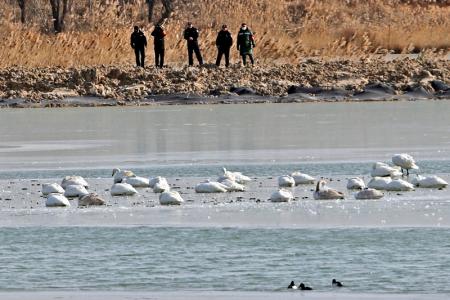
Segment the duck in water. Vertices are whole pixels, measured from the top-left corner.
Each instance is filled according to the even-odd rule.
[[[299,288],[295,285],[294,281],[291,281],[291,282],[287,288],[290,289],[297,289]]]
[[[301,290],[314,290],[312,288],[304,285],[304,283],[300,283],[299,288]]]
[[[341,283],[342,282],[336,281],[336,279],[333,279],[332,282],[332,286],[335,287],[341,287],[345,286]]]

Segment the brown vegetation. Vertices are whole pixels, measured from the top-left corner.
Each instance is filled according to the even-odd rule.
[[[214,60],[216,50],[214,44],[216,33],[222,23],[227,23],[234,35],[242,22],[247,22],[256,34],[256,56],[260,63],[298,63],[303,57],[318,56],[325,57],[348,56],[358,57],[376,53],[405,53],[418,52],[425,49],[443,55],[450,49],[450,0],[409,0],[334,0],[326,1],[304,0],[241,0],[174,0],[171,5],[174,10],[165,30],[169,33],[166,44],[168,64],[180,64],[186,61],[185,44],[182,38],[182,31],[187,20],[192,20],[201,31],[201,47],[208,62]],[[133,54],[130,50],[129,39],[132,25],[137,23],[144,26],[147,36],[153,25],[148,20],[148,3],[144,0],[92,0],[70,1],[70,6],[64,21],[65,32],[54,34],[51,1],[37,0],[27,1],[27,10],[23,15],[18,4],[24,1],[7,0],[0,14],[0,37],[2,44],[0,51],[0,67],[20,65],[29,66],[70,66],[108,64],[133,64]],[[155,1],[155,21],[164,13],[161,1]],[[234,51],[234,61],[239,59]],[[152,55],[150,45],[148,54]]]

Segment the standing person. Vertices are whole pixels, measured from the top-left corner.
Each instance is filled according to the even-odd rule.
[[[131,47],[134,49],[136,58],[136,65],[139,67],[144,67],[145,57],[145,49],[147,45],[147,40],[142,30],[140,30],[138,26],[134,26],[134,31],[131,35]]]
[[[233,43],[233,39],[230,32],[228,30],[227,25],[223,25],[221,31],[219,31],[216,41],[216,45],[218,49],[218,53],[216,63],[217,66],[220,66],[220,63],[223,55],[225,55],[225,61],[226,67],[229,67],[229,59],[230,49]]]
[[[246,58],[248,55],[251,61],[252,65],[254,64],[253,49],[256,45],[254,39],[253,34],[246,24],[244,23],[243,23],[238,34],[237,43],[237,50],[240,51],[240,55],[241,55],[244,67],[246,64]]]
[[[158,24],[155,28],[151,34],[154,38],[154,44],[155,60],[155,64],[157,68],[163,68],[164,64],[165,44],[164,37],[165,39],[166,33],[162,25]]]
[[[193,66],[193,53],[195,52],[196,57],[200,65],[203,65],[203,59],[201,55],[198,42],[199,32],[192,24],[190,21],[187,25],[187,27],[184,32],[184,37],[187,41],[189,60],[189,66]]]

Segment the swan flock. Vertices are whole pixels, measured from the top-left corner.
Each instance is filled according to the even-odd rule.
[[[354,191],[353,198],[359,200],[380,199],[384,197],[384,192],[409,192],[419,188],[427,188],[442,189],[447,187],[448,183],[443,179],[435,175],[422,175],[416,174],[409,176],[412,170],[418,171],[419,167],[411,155],[404,153],[392,156],[392,165],[382,162],[376,162],[368,172],[371,178],[366,182],[363,176],[348,178],[346,187],[349,192]],[[126,197],[138,194],[140,189],[151,189],[154,193],[159,194],[159,205],[180,205],[184,203],[183,193],[173,190],[167,179],[160,176],[150,178],[137,176],[133,171],[114,168],[112,172],[113,182],[109,192],[112,197]],[[56,183],[50,183],[42,184],[42,196],[46,198],[46,207],[71,207],[71,199],[78,199],[78,207],[107,205],[107,201],[100,195],[89,190],[90,184],[81,176],[72,175],[64,177],[60,184]],[[311,196],[316,200],[341,200],[347,197],[344,193],[330,186],[332,179],[328,182],[322,177],[315,177],[298,171],[277,177],[277,189],[269,196],[268,201],[273,202],[289,202],[297,199],[294,195],[296,188],[301,185],[316,185]],[[243,193],[248,190],[248,184],[253,180],[240,172],[232,171],[223,168],[221,173],[216,180],[207,179],[197,184],[193,189],[197,193],[229,193],[234,192]]]

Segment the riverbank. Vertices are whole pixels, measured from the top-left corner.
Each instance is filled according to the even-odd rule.
[[[308,59],[297,65],[291,65],[243,67],[236,65],[227,69],[209,65],[201,67],[190,67],[157,69],[152,66],[143,69],[132,66],[105,66],[70,68],[52,67],[38,68],[13,67],[0,69],[0,107],[97,106],[173,104],[255,103],[270,102],[343,101],[442,99],[450,99],[450,61],[445,59],[405,58],[388,61],[383,58],[365,58],[356,60],[344,59],[329,61]]]

